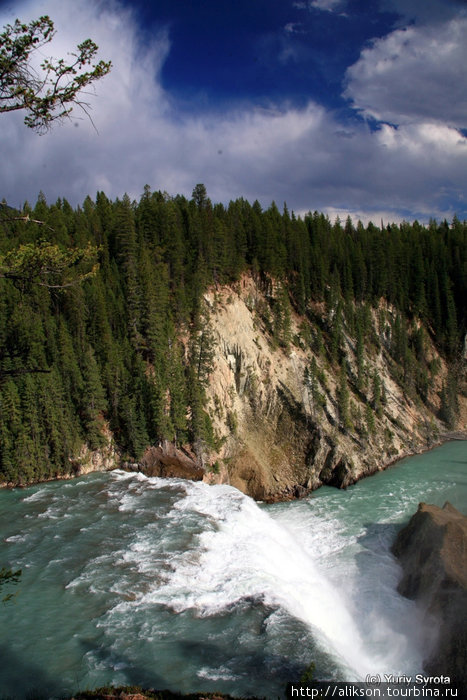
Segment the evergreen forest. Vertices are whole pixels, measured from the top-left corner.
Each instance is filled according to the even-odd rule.
[[[33,209],[27,203],[21,213],[4,204],[0,208],[0,482],[23,484],[70,473],[83,445],[98,450],[110,429],[124,459],[138,460],[146,447],[166,441],[183,444],[216,446],[216,438],[206,407],[205,394],[215,350],[203,295],[208,287],[231,284],[250,273],[271,298],[271,339],[285,350],[293,340],[287,332],[287,318],[292,310],[318,325],[328,361],[341,368],[343,362],[337,322],[330,328],[311,311],[311,302],[323,302],[350,329],[359,344],[365,342],[363,316],[354,310],[376,307],[382,297],[398,311],[394,324],[392,354],[403,370],[407,385],[425,400],[427,375],[422,334],[427,333],[453,368],[462,353],[466,329],[467,223],[458,221],[380,225],[335,221],[316,211],[301,218],[274,203],[266,210],[241,198],[226,205],[211,202],[203,185],[195,186],[191,199],[152,191],[146,186],[138,203],[125,196],[112,202],[102,191],[75,209],[64,199],[49,206],[42,194]]]

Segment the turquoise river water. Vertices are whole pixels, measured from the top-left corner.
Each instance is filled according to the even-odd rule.
[[[287,681],[297,681],[306,666],[314,660],[317,678],[351,680],[364,678],[367,673],[410,675],[420,671],[429,642],[417,605],[396,593],[401,570],[389,550],[398,529],[410,518],[420,501],[442,505],[447,500],[465,513],[467,509],[467,443],[458,441],[406,460],[343,491],[324,487],[305,500],[273,505],[258,504],[231,487],[153,478],[118,471],[0,492],[0,565],[23,569],[16,599],[0,606],[0,698],[65,697],[83,689],[108,684],[132,684],[184,692],[210,691],[275,698],[282,695]]]

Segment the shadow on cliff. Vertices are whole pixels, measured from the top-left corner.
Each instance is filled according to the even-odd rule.
[[[60,697],[64,690],[47,674],[45,669],[12,652],[6,645],[0,645],[0,700],[46,700],[51,697]]]

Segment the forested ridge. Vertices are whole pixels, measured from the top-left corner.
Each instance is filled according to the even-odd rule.
[[[246,272],[253,276],[271,303],[261,311],[272,341],[286,351],[294,342],[320,344],[329,362],[343,378],[342,391],[361,391],[360,378],[349,375],[342,339],[344,329],[354,338],[357,351],[367,342],[365,317],[383,298],[397,309],[391,328],[391,353],[406,388],[424,402],[437,368],[425,354],[424,337],[429,334],[452,369],[442,389],[440,419],[453,424],[456,410],[456,370],[466,330],[466,222],[418,223],[382,226],[334,222],[316,211],[301,218],[273,204],[266,210],[241,198],[226,205],[211,203],[203,185],[196,185],[191,200],[145,189],[138,203],[126,196],[111,202],[102,191],[74,210],[65,199],[49,206],[41,194],[35,206],[18,212],[4,205],[0,213],[0,482],[25,483],[70,473],[83,444],[94,450],[103,446],[110,429],[124,459],[138,459],[146,447],[167,440],[179,445],[189,443],[199,452],[202,446],[215,447],[217,438],[206,408],[205,393],[216,349],[209,326],[209,315],[203,296],[208,287],[233,284]],[[316,332],[297,339],[290,332],[290,312],[307,316]],[[311,302],[322,302],[329,313],[320,319]],[[378,409],[373,395],[371,409]]]

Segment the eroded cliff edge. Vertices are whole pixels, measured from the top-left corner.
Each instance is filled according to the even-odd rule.
[[[407,526],[400,531],[392,549],[402,565],[403,575],[398,587],[399,592],[406,597],[417,600],[431,620],[431,625],[437,627],[437,643],[425,661],[427,671],[434,676],[449,675],[452,681],[467,690],[467,518],[448,502],[441,508],[421,503]]]
[[[304,317],[283,303],[283,291],[272,283],[266,288],[251,276],[245,276],[235,286],[215,288],[205,295],[216,352],[207,392],[207,408],[220,444],[218,450],[202,456],[207,472],[205,479],[209,482],[227,482],[256,499],[272,500],[298,497],[324,484],[345,487],[403,457],[429,448],[439,441],[447,426],[439,419],[441,391],[448,369],[427,334],[414,325],[412,331],[423,345],[423,355],[426,369],[422,400],[416,386],[418,369],[404,367],[394,358],[400,321],[395,310],[382,301],[378,308],[351,305],[344,314],[339,304],[315,304]],[[465,430],[465,398],[461,393],[458,398],[460,405],[460,428]],[[286,330],[276,330],[280,322]]]
[[[465,373],[466,348],[456,367],[456,382],[452,381],[453,364],[447,365],[421,321],[407,319],[383,299],[375,306],[344,299],[330,290],[323,302],[310,302],[300,315],[283,283],[268,277],[246,273],[235,284],[212,286],[202,298],[204,324],[197,342],[209,358],[203,405],[212,435],[211,443],[200,438],[191,444],[174,444],[166,440],[147,447],[137,462],[122,453],[104,415],[99,416],[104,446],[94,451],[85,444],[70,461],[69,473],[60,475],[60,479],[120,467],[143,471],[149,476],[176,477],[230,484],[258,500],[274,501],[300,497],[324,484],[344,488],[404,457],[430,448],[447,438],[446,408],[457,415],[457,435],[467,440],[467,407]],[[180,343],[185,352],[186,367],[194,360],[190,356],[191,328],[180,331]],[[448,396],[445,389],[449,375],[456,392]]]

